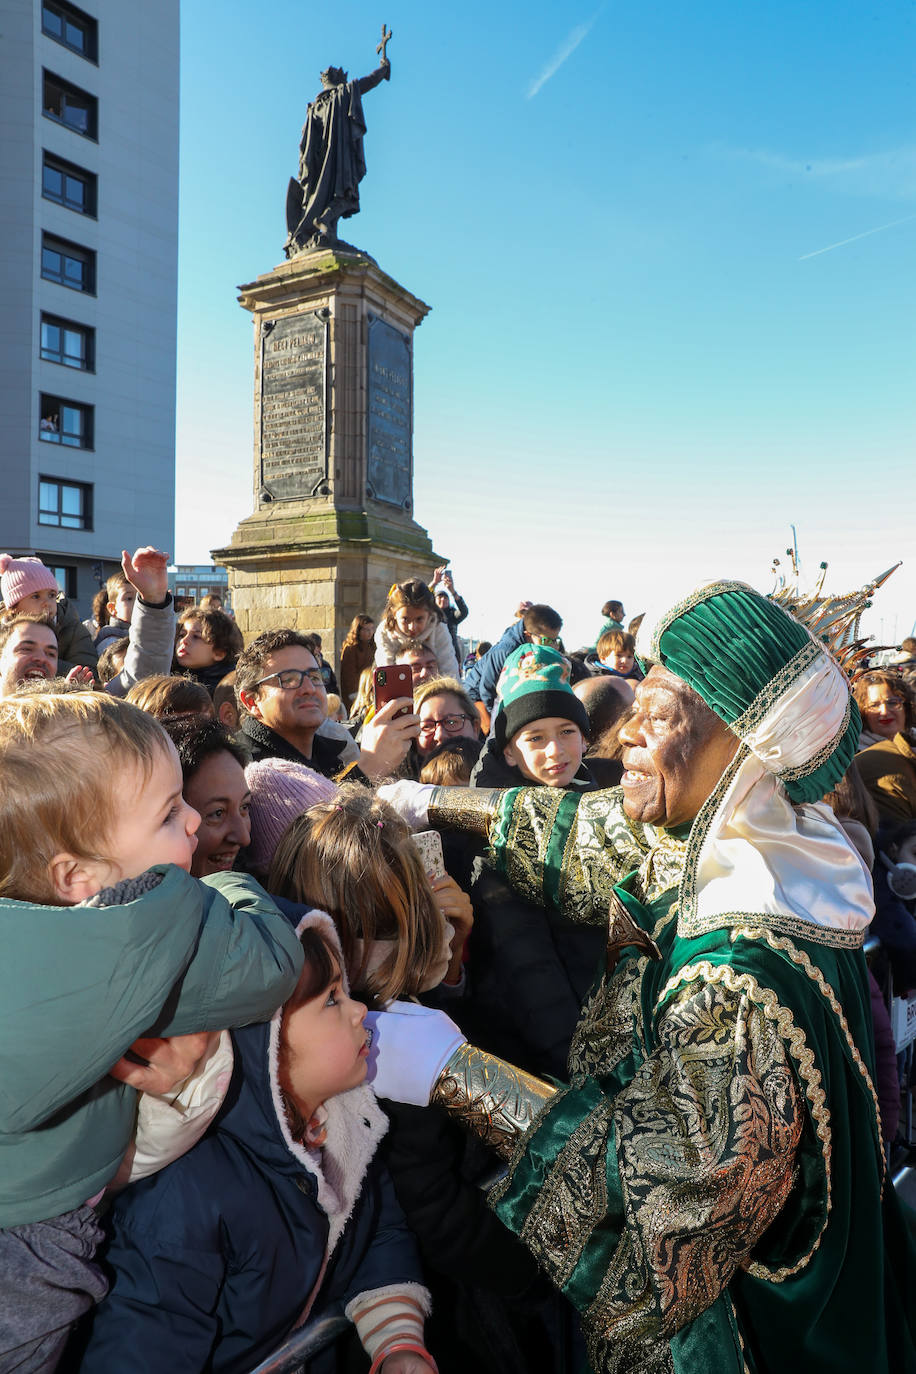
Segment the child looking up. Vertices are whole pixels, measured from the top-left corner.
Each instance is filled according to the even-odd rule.
[[[114,1274],[111,1296],[96,1311],[80,1374],[123,1374],[126,1351],[133,1374],[156,1374],[172,1369],[244,1374],[265,1359],[294,1326],[342,1302],[377,1374],[428,1374],[435,1368],[423,1344],[423,1322],[430,1300],[420,1281],[419,1259],[377,1151],[388,1125],[365,1080],[367,1068],[366,1006],[350,998],[337,935],[325,913],[311,911],[298,927],[305,960],[302,975],[290,998],[268,1024],[232,1032],[236,1066],[226,1105],[208,1135],[181,1159],[152,1178],[130,1188],[115,1204],[107,1260]]]
[[[378,666],[393,664],[410,641],[418,640],[430,649],[437,661],[439,671],[443,676],[459,677],[460,670],[446,623],[442,618],[430,588],[418,577],[392,586],[383,616],[375,635],[377,645],[375,661]]]
[[[169,1037],[211,1031],[269,1016],[296,984],[303,955],[290,927],[255,881],[237,874],[220,874],[202,884],[189,875],[200,817],[181,800],[182,776],[174,747],[154,718],[104,692],[11,696],[0,701],[0,1081],[0,1144],[4,1163],[0,1188],[0,1368],[53,1371],[71,1323],[105,1292],[105,1278],[91,1261],[100,1236],[93,1205],[117,1172],[134,1130],[138,1092],[109,1073],[130,1074],[121,1059],[140,1036]]]
[[[177,669],[207,688],[211,695],[222,678],[235,669],[237,657],[244,647],[241,633],[233,620],[221,610],[207,610],[193,606],[179,615],[175,651]]]

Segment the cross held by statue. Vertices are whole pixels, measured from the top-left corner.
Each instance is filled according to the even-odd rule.
[[[387,44],[392,36],[392,32],[383,21],[381,40],[376,49],[376,53],[380,55],[382,62],[387,62]]]

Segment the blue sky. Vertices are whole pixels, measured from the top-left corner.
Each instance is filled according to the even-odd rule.
[[[279,0],[189,0],[183,5],[177,559],[202,561],[252,508],[252,333],[234,289],[282,261],[285,186],[296,165],[299,131],[325,65],[344,65],[352,77],[372,70],[382,18],[391,28],[392,81],[368,93],[362,212],[340,230],[433,309],[415,336],[415,509],[471,606],[470,630],[494,638],[521,596],[552,602],[565,618],[569,645],[590,639],[606,597],[621,597],[630,616],[709,576],[738,576],[768,590],[772,557],[784,554],[795,523],[805,571],[828,559],[833,590],[846,590],[904,558],[865,624],[877,636],[903,636],[916,618],[914,461],[916,329],[916,94],[913,77],[916,7],[893,0],[878,5],[772,0],[767,6],[650,4],[467,3],[459,9],[402,1],[382,11],[357,0],[320,8]]]

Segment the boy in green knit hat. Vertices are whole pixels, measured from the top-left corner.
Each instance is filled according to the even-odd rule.
[[[569,664],[559,652],[544,645],[524,644],[514,651],[506,661],[498,688],[500,705],[493,722],[493,737],[506,762],[526,780],[551,787],[571,787],[580,770],[589,732],[588,718],[584,706],[571,689]]]

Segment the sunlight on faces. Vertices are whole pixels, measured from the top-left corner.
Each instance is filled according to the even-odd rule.
[[[432,697],[427,697],[419,707],[420,731],[417,740],[417,747],[420,753],[426,754],[446,741],[462,738],[477,740],[479,732],[477,721],[468,719],[467,714],[460,700],[453,695],[445,693]],[[462,727],[456,731],[447,730],[443,721],[460,719]]]
[[[394,613],[394,620],[400,634],[409,639],[417,638],[425,631],[429,623],[429,612],[422,607],[402,606]]]
[[[136,590],[133,586],[128,584],[120,589],[114,602],[108,602],[107,607],[110,615],[115,619],[130,623],[137,594]]]
[[[550,717],[538,719],[517,732],[503,750],[505,760],[520,770],[529,780],[551,787],[564,787],[569,785],[579,768],[585,748],[585,740],[579,727],[567,719]]]
[[[418,687],[424,682],[432,680],[439,675],[439,669],[438,662],[434,654],[429,650],[425,648],[421,650],[404,652],[398,655],[396,660],[397,666],[410,666],[413,687]]]
[[[635,662],[634,654],[614,652],[602,659],[603,665],[621,674],[625,674],[631,671]]]
[[[57,671],[58,657],[57,635],[49,625],[24,623],[13,627],[0,654],[0,692],[9,692],[20,682],[32,679],[49,679],[54,677]]]
[[[215,649],[204,636],[201,621],[193,618],[182,623],[179,627],[179,635],[176,646],[176,656],[183,668],[194,670],[206,668],[225,659],[225,651]]]
[[[271,677],[269,681],[262,682],[251,699],[245,703],[250,714],[281,735],[314,732],[327,716],[327,700],[323,684],[305,677],[298,689],[288,690],[280,688],[277,678]],[[261,676],[265,678],[287,669],[318,671],[318,664],[312,653],[300,645],[292,645],[269,654],[266,658]]]
[[[46,588],[32,593],[24,597],[9,609],[19,614],[36,615],[48,615],[56,612],[58,591]]]
[[[181,769],[174,745],[167,738],[156,752],[148,774],[137,764],[119,768],[114,764],[111,783],[115,814],[120,818],[114,828],[98,845],[105,858],[70,860],[72,856],[58,855],[52,862],[52,875],[60,899],[68,903],[81,901],[123,880],[137,877],[155,865],[172,863],[190,873],[200,817],[183,799]]]
[[[867,729],[883,738],[891,739],[905,729],[906,715],[906,703],[902,696],[886,683],[873,683],[867,687],[867,700],[863,713],[865,725]]]
[[[644,823],[674,827],[693,820],[738,748],[738,739],[687,684],[660,666],[653,666],[645,680],[636,686],[634,707],[618,732],[625,772],[621,780],[626,816]]]
[[[343,992],[339,972],[330,987],[284,1015],[281,1033],[282,1048],[280,1078],[282,1087],[295,1101],[304,1118],[308,1119],[327,1099],[357,1086],[365,1080],[368,1058],[366,1031],[363,1024],[368,1008]]]
[[[221,750],[206,757],[186,783],[184,789],[184,799],[200,816],[200,827],[197,832],[197,846],[191,866],[192,876],[199,877],[231,870],[240,850],[250,843],[250,819],[251,797],[241,765],[227,750]]]

